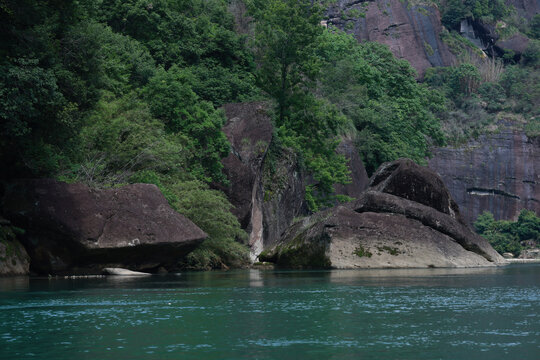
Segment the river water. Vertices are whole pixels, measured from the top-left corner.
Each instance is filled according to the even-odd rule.
[[[235,359],[540,359],[540,265],[511,265],[503,268],[460,269],[314,271],[277,271],[249,270],[222,272],[187,273],[143,278],[55,279],[9,278],[0,279],[0,359]]]

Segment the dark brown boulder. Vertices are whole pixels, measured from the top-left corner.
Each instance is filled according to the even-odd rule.
[[[345,206],[338,206],[305,219],[291,227],[278,245],[262,253],[259,258],[263,261],[268,261],[285,268],[405,268],[438,267],[463,267],[492,266],[496,264],[477,253],[464,248],[449,236],[424,225],[421,221],[397,213],[357,212]]]
[[[507,39],[498,40],[495,45],[495,46],[503,51],[512,51],[517,55],[521,55],[527,48],[529,44],[529,39],[525,36],[521,34],[516,34]]]
[[[48,179],[22,181],[8,188],[3,204],[4,214],[16,224],[28,230],[24,239],[24,244],[30,255],[32,270],[41,273],[59,273],[69,271],[75,268],[97,268],[98,264],[119,265],[136,269],[170,266],[180,257],[184,255],[206,238],[206,234],[188,219],[171,209],[166,200],[155,185],[145,184],[134,184],[112,189],[92,189],[82,184],[69,184]]]
[[[448,236],[460,245],[466,250],[474,252],[482,256],[487,260],[491,262],[500,262],[500,256],[484,238],[471,231],[469,227],[458,221],[453,217],[428,206],[400,197],[375,191],[366,191],[357,201],[347,204],[347,207],[359,213],[367,212],[388,213],[403,215],[410,219],[416,220],[440,233]]]
[[[372,190],[387,193],[419,203],[435,209],[450,216],[458,221],[462,221],[457,204],[455,203],[441,178],[432,170],[426,167],[420,166],[408,159],[400,159],[395,161],[382,164],[376,172],[371,176],[369,187]]]

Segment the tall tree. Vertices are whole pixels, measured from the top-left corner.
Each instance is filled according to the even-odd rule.
[[[253,11],[257,20],[255,41],[256,45],[256,57],[259,67],[256,73],[257,83],[262,89],[277,101],[278,107],[278,126],[282,125],[289,115],[289,111],[295,97],[302,93],[315,79],[318,73],[319,67],[317,59],[314,55],[317,39],[324,29],[319,25],[322,18],[321,7],[309,0],[271,0],[254,4],[257,10]]]

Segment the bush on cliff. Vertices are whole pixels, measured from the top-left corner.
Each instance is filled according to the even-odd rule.
[[[516,222],[502,220],[496,221],[491,213],[486,211],[479,215],[474,224],[475,230],[489,241],[496,251],[500,253],[509,252],[517,256],[525,246],[521,245],[526,241],[531,241],[540,245],[540,219],[535,212],[523,209],[520,213]]]
[[[136,182],[151,183],[157,185],[169,202],[172,208],[187,217],[208,234],[208,238],[196,249],[187,255],[185,259],[181,259],[178,265],[182,268],[194,270],[206,270],[218,268],[239,267],[247,266],[250,262],[248,249],[245,243],[247,236],[234,215],[230,212],[232,205],[221,191],[209,189],[208,185],[194,178],[181,180],[177,177],[161,175],[151,170],[143,170],[133,175],[129,181]]]
[[[353,126],[345,131],[354,137],[367,170],[371,174],[383,162],[394,160],[400,157],[407,157],[423,164],[429,153],[429,147],[431,143],[443,144],[443,138],[439,122],[434,113],[443,110],[444,99],[438,91],[430,91],[427,87],[416,82],[413,68],[405,61],[396,59],[385,45],[374,43],[358,43],[352,36],[333,29],[324,32],[320,38],[317,50],[318,55],[323,61],[324,65],[318,91],[342,112]]]

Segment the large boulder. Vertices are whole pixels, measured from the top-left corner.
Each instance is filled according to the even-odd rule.
[[[205,239],[207,235],[188,219],[173,210],[155,185],[145,184],[134,184],[112,189],[93,189],[79,183],[69,184],[49,179],[20,181],[8,187],[3,203],[4,214],[15,224],[27,230],[23,242],[31,258],[31,268],[34,272],[54,274],[77,271],[86,272],[97,272],[104,264],[113,267],[129,267],[133,269],[148,269],[173,266],[180,257],[184,255]]]
[[[392,162],[385,163],[373,174],[369,184],[370,189],[377,191],[394,195],[400,197],[425,205],[450,216],[458,221],[462,221],[458,206],[452,198],[442,179],[432,170],[426,167],[420,166],[408,159],[400,159]]]
[[[453,64],[455,59],[448,47],[441,39],[442,25],[439,11],[436,5],[425,2],[417,2],[397,0],[338,0],[330,6],[327,12],[328,19],[327,23],[335,26],[355,36],[358,41],[372,41],[388,45],[393,54],[398,58],[407,60],[417,70],[419,77],[423,77],[426,69],[435,66],[449,66]]]
[[[282,267],[345,268],[396,267],[458,267],[491,266],[505,263],[504,259],[493,249],[485,239],[474,233],[456,217],[460,212],[448,213],[441,211],[450,209],[439,206],[445,202],[433,195],[446,196],[444,186],[437,190],[432,188],[434,180],[430,171],[423,172],[403,159],[397,162],[383,164],[372,178],[372,186],[355,201],[344,205],[329,209],[302,220],[290,227],[277,245],[266,250],[260,256],[260,260],[273,262]],[[413,176],[382,176],[383,173],[392,174],[388,169],[397,164],[404,165],[404,169],[412,169]],[[403,182],[403,188],[415,189],[409,194],[399,191],[395,191],[399,196],[383,190],[393,189],[388,184],[399,179]],[[423,191],[416,191],[422,182],[422,173],[425,177]],[[432,201],[427,205],[413,200],[425,201],[428,198]],[[385,180],[389,180],[387,186],[380,185]],[[441,210],[434,208],[430,204],[438,206]],[[432,194],[426,198],[426,194]]]
[[[518,33],[506,39],[498,40],[494,45],[503,52],[508,52],[510,51],[517,55],[520,55],[524,53],[528,46],[530,41],[527,37],[523,35]]]

